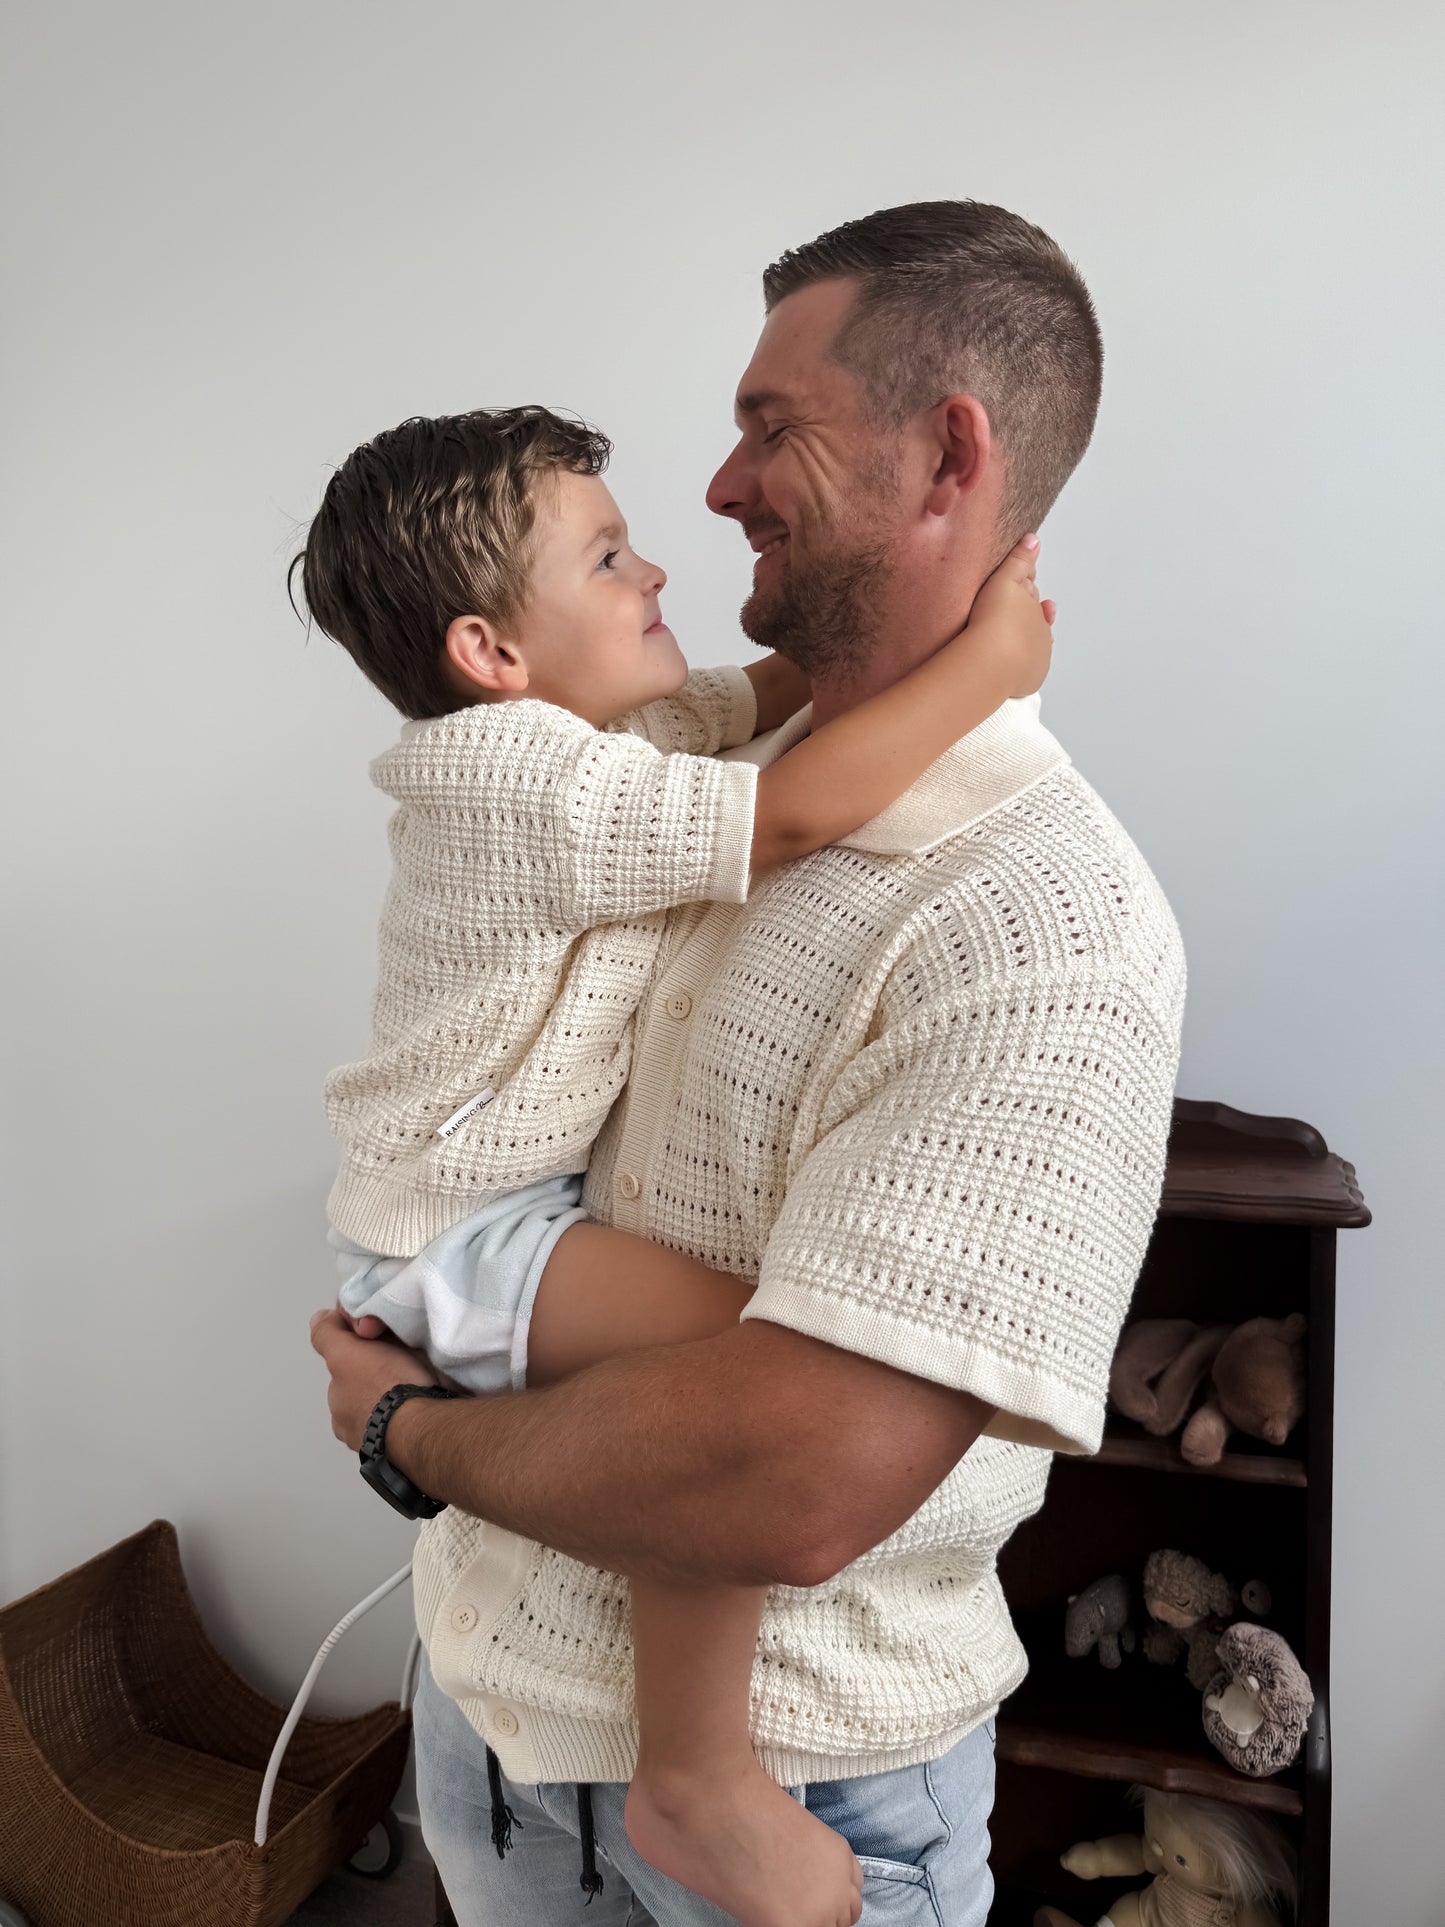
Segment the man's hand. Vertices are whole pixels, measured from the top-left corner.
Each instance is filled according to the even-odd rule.
[[[371,1412],[384,1393],[397,1383],[435,1385],[438,1376],[424,1358],[393,1340],[369,1339],[357,1336],[344,1312],[336,1308],[315,1312],[310,1320],[311,1344],[324,1361],[331,1375],[328,1398],[334,1436],[358,1452]]]

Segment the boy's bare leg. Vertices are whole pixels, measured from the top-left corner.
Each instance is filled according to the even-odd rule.
[[[753,1287],[631,1233],[583,1221],[569,1228],[558,1240],[548,1260],[534,1304],[527,1336],[527,1386],[544,1386],[623,1351],[714,1336],[736,1323]]]
[[[749,1690],[765,1591],[751,1588],[681,1587],[634,1579],[631,1586],[637,1710],[641,1739],[638,1764],[626,1798],[625,1821],[631,1842],[652,1865],[724,1909],[745,1927],[849,1927],[861,1911],[861,1873],[848,1843],[785,1793],[756,1762],[749,1731]],[[700,1264],[680,1284],[678,1255],[628,1233],[583,1222],[565,1232],[549,1258],[528,1331],[528,1385],[544,1385],[620,1351],[711,1336],[736,1323],[752,1287]]]
[[[674,1586],[634,1579],[631,1590],[637,1709],[641,1737],[637,1767],[625,1800],[625,1824],[632,1843],[649,1863],[722,1908],[744,1927],[850,1927],[861,1915],[861,1869],[846,1840],[809,1813],[762,1770],[752,1749],[748,1717],[749,1691],[764,1589]]]

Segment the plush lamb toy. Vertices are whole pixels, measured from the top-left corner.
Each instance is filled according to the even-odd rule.
[[[1305,1410],[1306,1380],[1304,1340],[1307,1324],[1304,1314],[1294,1314],[1282,1320],[1259,1318],[1248,1321],[1229,1333],[1213,1360],[1209,1395],[1186,1425],[1179,1445],[1185,1461],[1198,1465],[1216,1465],[1225,1449],[1231,1426],[1275,1445],[1283,1445]]]
[[[1121,1665],[1121,1652],[1132,1653],[1135,1646],[1135,1633],[1130,1621],[1129,1585],[1123,1575],[1115,1574],[1098,1579],[1078,1594],[1070,1596],[1065,1620],[1065,1651],[1070,1658],[1083,1658],[1097,1647],[1100,1665],[1111,1671]]]
[[[1313,1708],[1312,1684],[1284,1638],[1267,1628],[1243,1623],[1231,1626],[1217,1642],[1219,1669],[1207,1685],[1203,1705],[1203,1725],[1208,1739],[1236,1770],[1251,1777],[1266,1777],[1285,1769],[1298,1756]]]

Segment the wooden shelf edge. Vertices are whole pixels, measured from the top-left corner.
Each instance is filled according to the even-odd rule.
[[[1184,1460],[1174,1439],[1107,1437],[1097,1453],[1079,1459],[1079,1463],[1104,1465],[1294,1489],[1307,1489],[1308,1475],[1303,1461],[1264,1454],[1225,1453],[1215,1465],[1197,1466]]]
[[[1248,1779],[1233,1772],[1224,1762],[1147,1747],[1017,1724],[1004,1718],[997,1723],[996,1756],[1009,1764],[1072,1774],[1080,1777],[1140,1784],[1289,1816],[1302,1815],[1304,1802],[1296,1789],[1276,1781]]]
[[[1219,1102],[1176,1099],[1159,1216],[1363,1229],[1371,1220],[1351,1163],[1331,1152],[1319,1131],[1297,1119],[1268,1117],[1240,1111]]]

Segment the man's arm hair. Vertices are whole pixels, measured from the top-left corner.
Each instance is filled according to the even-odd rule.
[[[707,1339],[619,1355],[542,1390],[454,1403],[411,1401],[391,1421],[387,1453],[425,1492],[591,1565],[662,1580],[745,1585],[820,1586],[910,1518],[968,1450],[993,1413],[981,1400],[758,1319]]]

